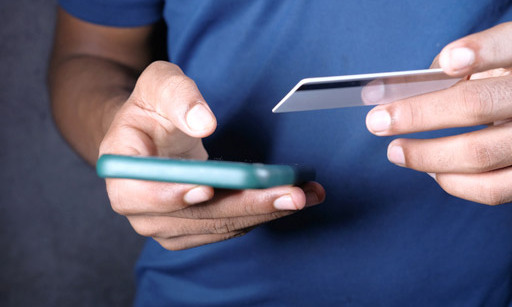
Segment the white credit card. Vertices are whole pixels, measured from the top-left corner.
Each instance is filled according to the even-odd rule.
[[[458,82],[462,78],[448,76],[440,69],[428,69],[424,70],[417,70],[393,72],[341,76],[311,78],[303,79],[273,108],[272,112],[277,113],[326,109],[383,104],[398,100],[447,88]]]

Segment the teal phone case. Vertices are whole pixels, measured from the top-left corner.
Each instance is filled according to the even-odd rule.
[[[179,160],[155,157],[148,157],[113,155],[102,155],[97,162],[97,174],[103,178],[121,178],[180,183],[206,185],[218,188],[235,189],[262,189],[282,185],[293,185],[314,179],[315,175],[314,171],[309,168],[286,165],[270,165],[266,164],[218,161],[214,160],[203,161],[195,160]]]

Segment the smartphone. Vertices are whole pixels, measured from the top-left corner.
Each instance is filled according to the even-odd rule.
[[[286,185],[295,185],[315,179],[315,171],[311,168],[301,166],[235,162],[211,160],[205,161],[172,159],[157,157],[149,157],[114,155],[107,154],[101,156],[97,162],[96,170],[98,175],[103,178],[121,178],[204,185],[227,189],[263,189],[275,186]]]

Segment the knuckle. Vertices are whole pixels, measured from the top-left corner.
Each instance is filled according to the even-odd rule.
[[[122,215],[124,216],[128,214],[128,210],[118,202],[116,201],[112,201],[111,199],[111,207],[114,212],[120,215]]]
[[[502,204],[506,202],[506,198],[504,193],[498,188],[497,188],[493,185],[487,182],[483,182],[481,188],[482,201],[484,204],[493,206]]]
[[[173,105],[173,113],[165,115],[173,117],[171,114],[185,112],[191,102],[189,98],[191,94],[196,92],[197,88],[193,80],[181,73],[162,75],[160,80],[157,80],[158,87],[156,89],[155,109],[160,113],[165,109],[164,104],[168,104]]]
[[[155,98],[166,98],[173,97],[177,91],[191,88],[196,85],[193,80],[187,77],[179,67],[171,63],[163,61],[155,61],[148,66],[142,73],[138,79],[136,88],[140,88],[139,94],[142,94],[142,99]]]
[[[148,65],[141,74],[138,79],[138,84],[146,84],[147,82],[151,82],[151,84],[155,77],[155,76],[159,76],[168,66],[164,61],[155,61]]]
[[[107,190],[112,210],[118,214],[123,215],[127,215],[130,213],[126,206],[122,196],[121,195],[118,188],[108,188]]]
[[[391,118],[399,117],[400,120],[392,120],[392,126],[396,126],[394,128],[398,130],[402,127],[420,127],[424,126],[425,121],[423,108],[423,104],[416,104],[414,99],[409,99],[403,101],[399,106],[399,108],[393,108],[390,110]],[[396,125],[400,125],[401,127],[397,127]],[[394,117],[393,114],[397,114]]]
[[[210,214],[206,207],[198,206],[193,206],[191,207],[182,207],[184,208],[179,210],[180,217],[186,217],[187,219],[194,220],[199,220],[209,216]]]
[[[166,78],[165,82],[163,82],[162,90],[164,95],[176,95],[176,93],[185,92],[192,90],[196,87],[195,82],[184,74],[174,74]]]
[[[144,219],[145,220],[135,220],[131,219],[130,222],[132,226],[136,233],[142,236],[147,237],[154,237],[157,235],[157,231],[154,226],[153,226]]]
[[[255,209],[253,204],[251,203],[247,203],[242,206],[244,209],[244,214],[247,216],[251,216],[255,214]]]
[[[464,82],[458,87],[462,103],[462,112],[468,118],[478,122],[481,121],[486,121],[490,119],[493,114],[495,101],[492,89],[483,83],[481,83],[477,86],[471,82]]]
[[[259,205],[261,202],[260,200],[256,199],[257,200],[251,199],[246,198],[248,197],[244,197],[241,202],[242,202],[243,205],[241,206],[244,208],[244,212],[246,216],[251,216],[256,215],[260,213],[258,209]]]
[[[479,172],[491,169],[494,163],[493,155],[492,151],[483,143],[476,141],[468,141],[466,147],[467,147],[466,152],[470,152],[469,157],[467,157],[468,164],[467,167],[470,171],[475,172]]]
[[[438,174],[436,180],[442,189],[451,195],[486,205],[493,206],[503,204],[511,200],[511,197],[505,188],[499,186],[494,180],[484,179],[475,181],[471,180],[467,182],[463,181],[459,181],[460,177],[459,175],[454,177],[449,175],[445,176]]]
[[[188,248],[188,246],[183,242],[185,241],[180,241],[172,239],[162,239],[164,240],[157,239],[156,241],[165,249],[171,251],[178,251],[183,250]]]
[[[129,219],[132,226],[136,232],[140,235],[147,237],[156,237],[169,239],[175,237],[191,234],[190,225],[179,220],[172,218],[165,217],[159,216],[138,216]]]
[[[157,232],[153,229],[150,228],[152,227],[142,226],[135,226],[133,227],[135,231],[135,232],[142,236],[147,237],[155,237],[157,234]]]
[[[172,225],[166,232],[166,237],[171,238],[171,237],[175,237],[187,235],[194,233],[192,224],[191,226],[189,222],[182,222],[182,220],[175,220],[174,222],[170,223],[168,223],[168,225]]]
[[[229,233],[233,231],[237,228],[234,219],[227,218],[225,219],[215,219],[211,225],[211,232],[215,234],[222,234]]]
[[[181,69],[176,65],[167,61],[158,60],[153,62],[148,65],[141,75],[141,77],[145,75],[149,75],[149,76],[162,74],[164,72],[169,73],[167,72],[176,73],[183,73]]]
[[[468,164],[466,166],[469,171],[476,172],[482,172],[491,170],[506,166],[508,162],[510,154],[510,148],[508,144],[497,143],[490,145],[485,142],[479,141],[467,141],[466,152],[470,153],[467,158]]]
[[[148,72],[150,73],[153,72],[159,71],[163,69],[166,65],[167,64],[163,61],[155,61],[151,63],[150,63],[144,71],[143,73]]]

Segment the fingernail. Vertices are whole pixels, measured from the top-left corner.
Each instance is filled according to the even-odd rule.
[[[192,108],[187,112],[186,119],[187,124],[191,130],[196,131],[202,131],[208,129],[212,124],[212,115],[210,111],[206,107],[199,103]]]
[[[436,174],[434,173],[426,173],[435,180],[436,180]]]
[[[398,165],[403,166],[405,165],[405,158],[404,153],[402,147],[397,145],[392,145],[388,150],[388,159],[389,161]]]
[[[450,68],[456,71],[461,70],[470,66],[475,62],[475,55],[474,51],[470,49],[465,47],[456,48],[449,51],[449,53],[444,53],[440,56],[440,60],[439,60],[441,67],[446,68]]]
[[[377,104],[384,98],[385,91],[385,87],[383,82],[381,80],[377,80],[366,85],[362,90],[362,96],[364,104],[368,105]]]
[[[285,195],[276,199],[273,204],[276,209],[281,210],[297,210],[297,207],[293,201],[291,195]]]
[[[208,200],[211,198],[211,194],[209,189],[208,188],[199,186],[191,189],[184,196],[184,201],[189,204],[195,204],[203,202]]]
[[[371,112],[368,118],[368,127],[371,131],[376,133],[381,132],[388,130],[391,124],[391,118],[390,114],[386,111],[382,110],[376,110],[378,111]]]

